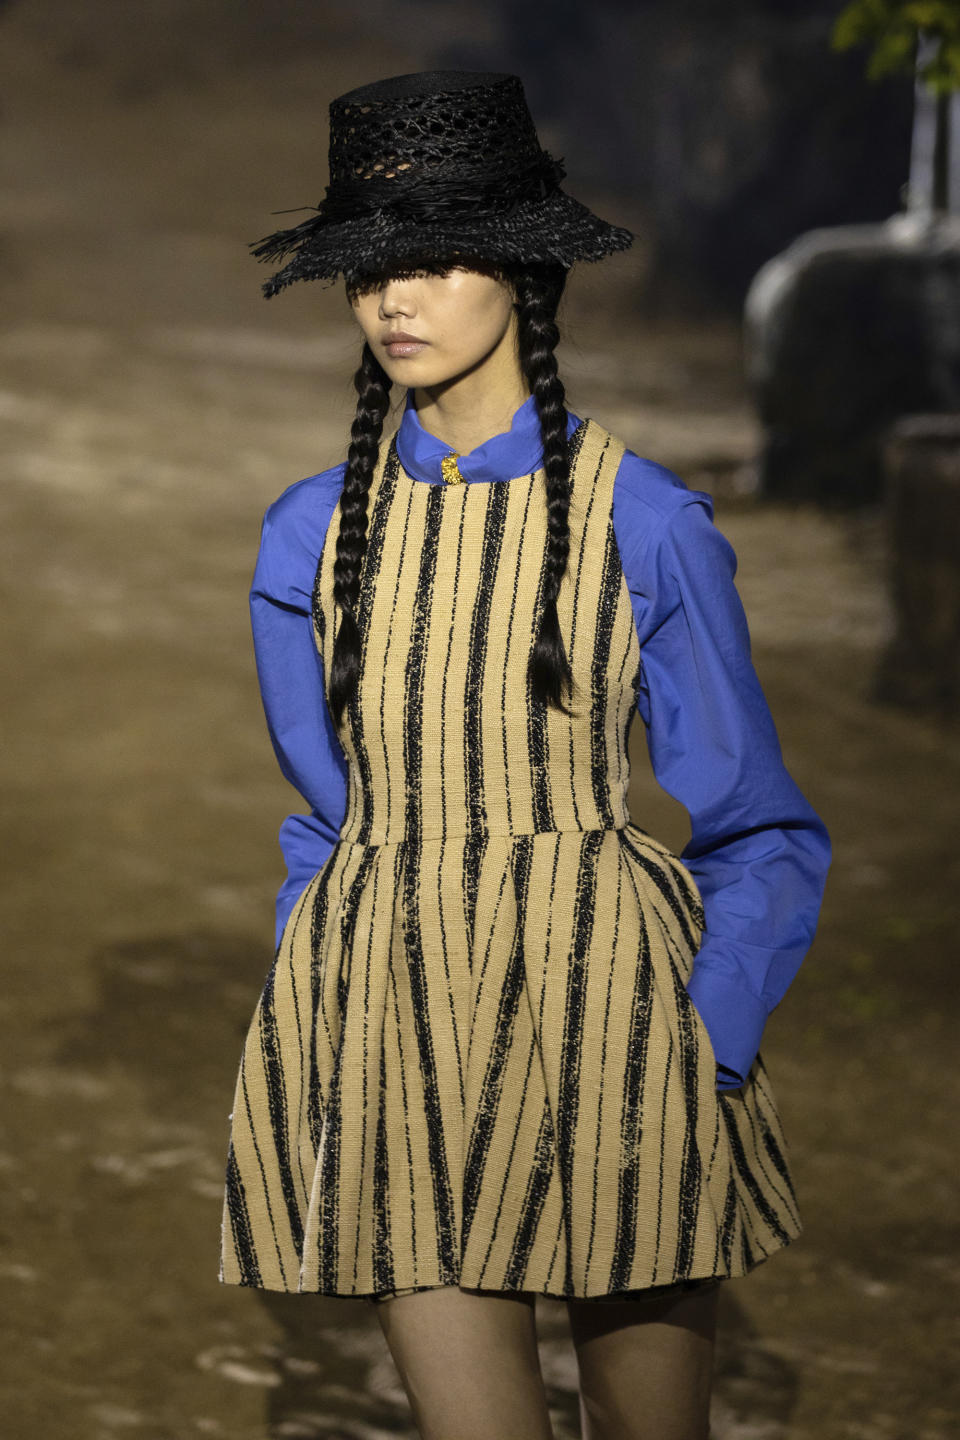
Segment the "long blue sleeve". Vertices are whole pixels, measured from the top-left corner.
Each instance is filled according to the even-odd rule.
[[[637,698],[655,778],[690,814],[691,838],[679,856],[696,881],[705,908],[705,931],[687,987],[709,1033],[718,1065],[718,1089],[732,1089],[743,1083],[754,1063],[767,1017],[783,997],[813,941],[831,856],[829,833],[785,768],[774,723],[754,668],[746,615],[734,583],[737,561],[733,547],[713,523],[713,501],[706,492],[688,490],[670,470],[632,456],[624,484],[615,493],[615,529],[641,647],[641,672]]]
[[[310,807],[310,814],[294,813],[286,817],[279,830],[279,842],[288,872],[276,898],[276,946],[298,896],[325,862],[337,840],[346,810],[347,764],[327,706],[319,654],[314,637],[311,604],[312,589],[323,539],[339,494],[342,466],[293,484],[268,507],[263,518],[260,546],[249,597],[256,666],[268,731],[282,772]]]

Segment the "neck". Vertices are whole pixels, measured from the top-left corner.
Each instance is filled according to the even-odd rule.
[[[510,429],[514,413],[529,397],[531,393],[521,373],[516,356],[514,326],[510,326],[500,344],[476,366],[442,385],[414,387],[413,403],[421,426],[459,454],[467,454],[492,437]]]

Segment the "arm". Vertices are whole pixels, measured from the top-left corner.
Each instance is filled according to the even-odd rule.
[[[277,947],[295,901],[325,862],[337,840],[345,813],[347,765],[326,702],[320,657],[313,633],[311,595],[321,543],[337,497],[308,517],[298,515],[297,484],[269,506],[263,518],[260,547],[249,598],[257,673],[269,733],[282,773],[310,805],[310,814],[295,813],[286,817],[279,830],[279,843],[289,872],[277,895],[275,922]]]
[[[827,830],[785,768],[774,723],[753,666],[746,615],[733,581],[737,565],[734,549],[712,522],[712,500],[705,492],[688,491],[689,497],[656,522],[625,523],[626,574],[642,652],[637,706],[646,727],[650,760],[659,784],[689,809],[692,835],[680,857],[698,883],[707,923],[686,989],[707,1026],[718,1064],[718,1090],[742,1085],[754,1063],[768,1015],[782,999],[813,940],[832,852]]]

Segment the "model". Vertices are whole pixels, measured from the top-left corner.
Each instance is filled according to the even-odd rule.
[[[570,266],[628,247],[631,233],[601,220],[562,190],[563,165],[541,149],[518,76],[454,71],[396,76],[349,92],[330,103],[330,185],[315,215],[256,244],[258,259],[291,259],[263,286],[268,297],[299,280],[342,278],[363,342],[347,460],[291,485],[267,508],[250,598],[256,661],[270,735],[282,770],[310,806],[279,829],[288,874],[276,901],[276,951],[243,1048],[231,1119],[219,1279],[230,1284],[371,1300],[400,1373],[421,1435],[432,1440],[531,1440],[552,1434],[538,1363],[534,1297],[565,1299],[580,1369],[583,1434],[591,1440],[699,1440],[707,1435],[717,1298],[722,1280],[743,1276],[801,1233],[784,1131],[759,1047],[765,1023],[793,978],[814,936],[831,850],[826,828],[788,773],[752,661],[733,549],[714,524],[711,497],[568,408],[556,361],[556,313]],[[628,732],[639,712],[655,776],[690,811],[691,840],[678,857],[628,813]],[[404,401],[397,425],[386,426],[397,386]]]

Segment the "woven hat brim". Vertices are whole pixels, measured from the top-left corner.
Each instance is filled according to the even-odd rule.
[[[496,262],[556,262],[568,267],[578,261],[593,262],[630,247],[635,237],[628,229],[605,222],[580,202],[559,189],[547,197],[520,203],[508,214],[485,213],[465,217],[460,224],[442,223],[433,226],[392,215],[388,209],[337,224],[320,224],[295,238],[297,229],[290,229],[292,258],[262,286],[267,298],[299,280],[334,279],[338,274],[353,275],[375,272],[395,263],[423,257],[449,258],[473,256]],[[282,238],[269,258],[277,259],[284,250]]]

